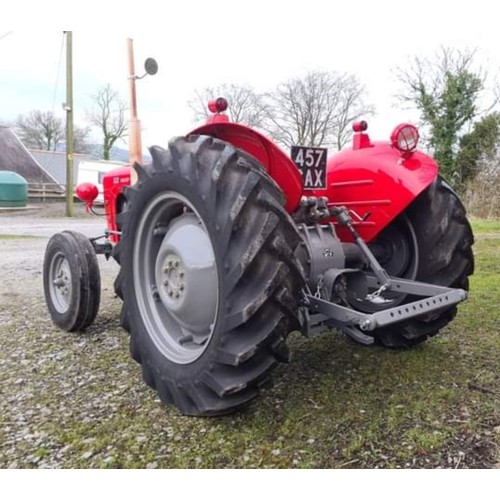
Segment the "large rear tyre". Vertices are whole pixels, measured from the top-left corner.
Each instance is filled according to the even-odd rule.
[[[229,144],[202,135],[172,140],[167,151],[158,147],[151,148],[153,162],[150,167],[138,168],[139,182],[124,192],[128,202],[120,220],[123,230],[116,252],[122,268],[115,284],[118,295],[123,297],[122,324],[130,333],[131,356],[141,364],[144,381],[157,390],[164,404],[173,404],[185,415],[211,415],[228,413],[246,404],[258,394],[259,387],[267,381],[277,361],[288,360],[285,338],[297,326],[297,295],[303,284],[303,272],[294,252],[302,241],[291,219],[283,208],[285,199],[280,189],[254,159]]]
[[[83,330],[92,324],[98,312],[100,300],[100,276],[99,267],[94,249],[88,238],[80,233],[73,231],[64,231],[51,237],[46,248],[43,267],[43,279],[45,299],[53,322],[60,328],[66,331],[78,331]]]
[[[468,290],[468,276],[472,274],[474,269],[474,259],[472,249],[474,240],[472,231],[467,219],[465,209],[456,194],[442,178],[438,179],[416,199],[399,220],[395,221],[380,237],[375,244],[388,246],[391,257],[382,265],[393,275],[438,285]],[[452,307],[371,332],[377,344],[388,347],[410,347],[420,343],[435,335],[456,316],[457,306]],[[387,297],[387,307],[398,305],[394,297]],[[383,302],[376,304],[372,304],[373,310],[384,308]],[[413,300],[410,296],[405,301]],[[395,273],[390,272],[397,269]]]

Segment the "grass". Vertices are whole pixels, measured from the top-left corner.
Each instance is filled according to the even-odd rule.
[[[7,240],[26,239],[32,239],[37,238],[37,236],[27,235],[18,235],[4,234],[0,234],[0,240]]]
[[[487,232],[500,232],[500,220],[473,219],[471,222],[472,227],[474,232],[479,234]]]
[[[407,468],[411,467],[478,468],[498,467],[500,439],[500,263],[500,221],[474,221],[476,270],[470,281],[470,299],[459,307],[457,318],[436,337],[413,349],[396,351],[359,346],[341,334],[330,332],[308,340],[294,333],[288,341],[294,356],[292,364],[276,369],[273,387],[263,390],[263,396],[242,413],[214,419],[182,417],[174,408],[162,406],[156,394],[141,381],[140,367],[129,358],[127,336],[118,326],[119,301],[113,298],[111,281],[104,279],[103,305],[97,322],[85,336],[58,332],[43,315],[13,319],[3,328],[0,388],[22,387],[22,394],[10,393],[9,404],[21,405],[23,417],[8,411],[1,416],[0,441],[10,442],[0,449],[0,466],[38,467],[43,466],[71,467],[248,468]],[[40,300],[30,300],[25,308],[41,307]]]

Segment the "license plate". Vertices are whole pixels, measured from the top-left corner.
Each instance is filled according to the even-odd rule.
[[[327,148],[296,146],[291,146],[291,158],[301,173],[303,179],[304,189],[327,189],[326,176],[327,156],[328,152]]]

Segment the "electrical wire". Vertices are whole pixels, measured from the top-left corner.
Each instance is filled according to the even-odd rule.
[[[63,32],[61,42],[59,58],[58,65],[55,82],[54,89],[52,105],[52,115],[54,115],[55,105],[56,98],[58,89],[61,66],[62,56],[63,52],[65,33],[67,32]]]

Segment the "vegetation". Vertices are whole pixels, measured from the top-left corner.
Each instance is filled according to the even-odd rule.
[[[0,240],[25,239],[29,239],[36,238],[35,236],[27,235],[18,235],[4,234],[0,234]]]
[[[102,151],[102,158],[109,161],[111,150],[116,141],[127,135],[127,120],[125,115],[127,107],[126,103],[120,99],[118,93],[108,84],[99,89],[93,97],[93,107],[86,112],[88,122],[102,133],[103,140]],[[18,116],[15,126],[20,138],[26,147],[40,150],[55,151],[65,147],[66,132],[62,120],[51,111],[32,110],[29,114]],[[89,143],[90,127],[74,127],[74,153],[89,153],[94,148]]]
[[[474,217],[492,219],[500,219],[500,193],[498,187],[500,184],[500,170],[496,172],[491,172],[477,176],[474,180],[470,181],[466,184],[463,197],[463,201],[469,213]]]
[[[5,317],[1,334],[0,387],[5,397],[1,400],[0,467],[42,467],[257,468],[488,468],[500,465],[500,346],[498,306],[500,299],[500,225],[499,221],[474,221],[476,265],[468,302],[460,306],[457,318],[437,337],[414,349],[393,351],[356,345],[340,333],[326,333],[310,340],[294,334],[290,341],[294,361],[275,372],[275,386],[264,389],[264,396],[241,413],[214,419],[181,417],[175,409],[162,406],[155,393],[143,384],[139,366],[129,358],[127,334],[118,327],[119,300],[112,295],[113,272],[104,276],[104,297],[97,323],[85,334],[62,333],[48,321],[36,276],[23,283],[23,294],[0,301],[0,318]],[[108,270],[112,262],[101,267]]]
[[[414,57],[406,68],[398,68],[398,76],[404,88],[399,98],[403,103],[408,103],[417,109],[420,113],[422,125],[427,129],[427,144],[440,167],[441,173],[455,188],[462,189],[467,181],[472,180],[480,170],[480,160],[493,158],[497,152],[500,136],[498,113],[487,114],[481,109],[480,101],[485,93],[486,77],[480,69],[475,69],[475,51],[444,48],[433,58]]]
[[[311,71],[304,76],[283,81],[272,91],[260,94],[248,86],[224,85],[214,88],[206,88],[202,91],[197,91],[189,104],[193,112],[193,119],[198,120],[208,115],[207,104],[209,100],[221,96],[227,97],[229,104],[229,113],[232,120],[262,129],[268,135],[275,141],[288,149],[293,145],[318,146],[331,146],[339,150],[346,145],[352,134],[352,122],[362,117],[366,118],[373,113],[373,107],[367,104],[365,88],[355,76],[337,72]]]
[[[489,177],[498,172],[498,164],[497,157],[500,134],[500,113],[494,112],[482,118],[474,124],[472,131],[462,136],[459,141],[459,149],[456,157],[455,168],[455,175],[459,185],[463,187],[469,182],[474,180],[477,177]],[[488,165],[494,167],[488,172]]]
[[[103,160],[109,160],[111,149],[117,140],[121,139],[127,135],[127,121],[125,114],[127,107],[126,103],[120,99],[117,91],[113,90],[111,86],[108,84],[99,89],[97,93],[93,96],[94,104],[93,108],[87,111],[87,118],[92,125],[96,127],[101,131],[103,139]]]
[[[195,91],[194,97],[187,103],[192,112],[193,120],[199,122],[207,119],[210,113],[207,106],[210,101],[219,97],[224,97],[229,103],[227,113],[231,121],[244,124],[251,127],[264,128],[264,119],[261,112],[263,105],[262,96],[249,86],[230,84],[223,84],[215,87],[206,87],[201,90]]]
[[[276,89],[266,95],[266,105],[263,112],[267,120],[267,129],[270,135],[278,142],[288,147],[293,145],[332,146],[339,150],[346,145],[352,134],[352,122],[362,117],[366,118],[373,113],[373,107],[366,104],[365,99],[365,88],[355,76],[336,72],[317,72],[310,72],[302,78],[291,79],[281,83]]]
[[[33,110],[26,115],[21,115],[17,118],[16,125],[20,137],[26,147],[36,149],[51,151],[55,151],[61,148],[65,142],[65,130],[61,119],[52,112],[48,111]],[[88,137],[90,132],[88,128],[74,127],[74,151],[77,153],[85,153],[89,151]]]

